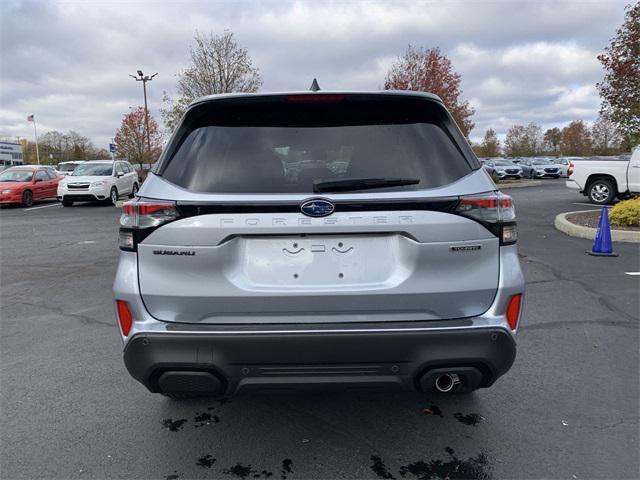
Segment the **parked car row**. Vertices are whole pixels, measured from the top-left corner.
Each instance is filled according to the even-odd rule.
[[[571,157],[523,157],[505,158],[499,157],[479,158],[485,170],[491,175],[494,175],[501,179],[511,178],[515,179],[524,178],[556,178],[563,177],[568,178],[570,174],[569,169],[570,163],[574,161],[585,162],[596,162],[629,161],[631,156],[627,153],[622,155],[613,156]],[[521,172],[515,172],[516,167],[521,167]],[[506,169],[510,169],[510,173],[506,173]]]
[[[505,159],[497,158],[499,159],[491,159],[483,161],[483,165],[490,175],[496,175],[499,179],[542,178],[559,178],[562,174],[562,165],[553,162],[545,158]]]
[[[133,197],[137,192],[140,184],[137,172],[129,162],[120,160],[98,160],[81,162],[63,162],[61,170],[57,170],[50,166],[22,165],[9,168],[0,173],[0,204],[16,204],[30,207],[34,201],[56,198],[66,207],[72,206],[74,202],[83,201],[98,201],[109,202],[114,204],[123,196]]]

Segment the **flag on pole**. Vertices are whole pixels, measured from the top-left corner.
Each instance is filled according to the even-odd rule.
[[[32,122],[34,121],[34,115],[32,114],[27,117],[27,121]]]

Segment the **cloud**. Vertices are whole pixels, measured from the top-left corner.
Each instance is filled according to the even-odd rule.
[[[503,2],[414,2],[388,1],[346,2],[271,1],[203,2],[194,0],[109,2],[5,0],[1,3],[1,99],[0,135],[31,137],[33,127],[25,121],[28,114],[35,113],[39,129],[76,130],[91,137],[98,147],[106,146],[130,106],[142,105],[142,87],[127,75],[138,70],[159,74],[148,86],[150,111],[158,120],[163,91],[174,92],[176,74],[187,66],[189,49],[195,31],[233,31],[241,44],[247,48],[264,78],[263,91],[305,90],[315,76],[323,89],[351,89],[374,90],[382,87],[387,69],[407,45],[440,46],[462,76],[463,97],[476,107],[474,138],[481,137],[489,126],[503,134],[512,124],[535,121],[547,126],[561,125],[575,118],[594,120],[600,103],[593,85],[603,76],[596,57],[623,20],[624,1],[599,2],[557,1]]]

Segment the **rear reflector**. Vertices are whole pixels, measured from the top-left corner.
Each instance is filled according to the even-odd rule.
[[[503,225],[501,232],[501,245],[507,245],[515,243],[517,240],[517,228],[516,224],[511,224],[507,225]]]
[[[512,296],[507,307],[506,316],[507,316],[507,320],[511,329],[514,330],[516,329],[520,312],[522,294],[517,294]]]
[[[121,329],[122,333],[125,337],[129,335],[133,322],[133,316],[126,301],[116,300],[117,311],[119,324]]]

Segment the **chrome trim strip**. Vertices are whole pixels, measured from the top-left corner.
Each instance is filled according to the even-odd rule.
[[[151,334],[165,334],[165,333],[197,336],[210,334],[215,335],[255,335],[278,334],[298,334],[357,333],[376,333],[405,332],[409,333],[426,331],[433,332],[444,332],[452,330],[495,330],[500,329],[513,335],[508,329],[500,325],[488,326],[460,326],[440,328],[391,328],[369,329],[306,330],[260,330],[238,331],[193,331],[167,330],[163,331],[143,330],[136,332],[126,340],[129,342],[138,335]]]

